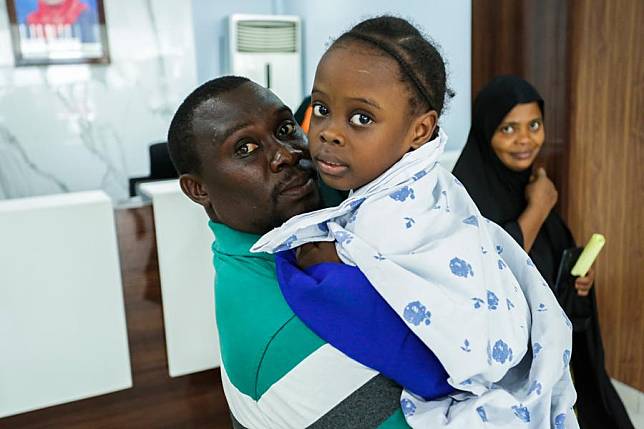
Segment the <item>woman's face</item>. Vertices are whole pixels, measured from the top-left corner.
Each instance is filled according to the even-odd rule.
[[[530,103],[518,104],[505,116],[493,135],[491,143],[494,152],[504,165],[514,171],[522,171],[530,168],[537,156],[544,142],[543,116],[539,105],[536,101]]]

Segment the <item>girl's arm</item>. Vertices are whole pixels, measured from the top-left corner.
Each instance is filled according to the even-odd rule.
[[[336,251],[335,242],[313,242],[311,243],[307,243],[297,248],[296,253],[297,264],[300,269],[305,269],[317,264],[328,262],[332,262],[341,263]]]

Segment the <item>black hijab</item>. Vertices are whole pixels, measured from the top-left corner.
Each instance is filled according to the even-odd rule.
[[[523,246],[523,236],[516,220],[526,208],[525,189],[532,173],[532,166],[524,171],[516,172],[508,168],[499,160],[491,146],[492,137],[505,116],[518,104],[537,102],[544,114],[544,102],[534,87],[524,80],[515,76],[500,76],[491,81],[478,95],[474,103],[472,124],[467,142],[452,172],[463,184],[483,215],[503,227]],[[555,291],[558,301],[574,324],[572,365],[578,395],[577,408],[581,428],[607,428],[634,429],[632,424],[605,370],[604,354],[598,319],[594,287],[586,298],[577,296],[574,284],[569,284]],[[565,248],[576,246],[571,233],[559,215],[552,209],[541,228],[529,253],[536,266],[549,285],[553,289],[560,260]]]
[[[481,212],[485,217],[502,226],[523,246],[523,238],[516,221],[526,207],[525,189],[529,182],[532,172],[532,166],[524,171],[517,172],[506,167],[496,155],[491,145],[492,137],[506,115],[518,104],[537,102],[543,115],[544,109],[544,101],[534,87],[524,80],[515,76],[499,76],[490,82],[477,96],[473,108],[472,124],[467,142],[452,172],[464,185]],[[538,269],[553,289],[560,259],[564,249],[575,246],[570,232],[556,212],[552,210],[538,234],[529,253]]]

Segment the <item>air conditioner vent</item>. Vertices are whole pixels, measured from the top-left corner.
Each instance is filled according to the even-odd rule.
[[[252,20],[237,21],[237,51],[244,53],[292,53],[296,52],[297,46],[297,23],[286,21]]]

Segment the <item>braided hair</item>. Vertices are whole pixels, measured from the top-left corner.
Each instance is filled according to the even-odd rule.
[[[399,64],[401,81],[407,85],[411,96],[409,101],[411,112],[415,114],[435,110],[440,117],[445,104],[445,96],[453,97],[454,93],[451,89],[447,88],[445,63],[435,44],[431,42],[415,27],[406,20],[401,18],[386,15],[365,20],[343,34],[330,46],[329,51],[335,48],[345,46],[351,43],[360,42],[370,46],[381,53],[394,59]]]

